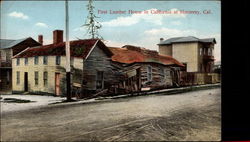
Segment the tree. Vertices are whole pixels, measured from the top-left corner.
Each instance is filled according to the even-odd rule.
[[[97,17],[94,13],[94,11],[93,0],[89,0],[89,3],[87,4],[88,14],[87,19],[84,25],[81,25],[87,27],[87,34],[89,34],[89,36],[93,39],[95,38],[104,39],[99,35],[98,30],[102,27],[100,23],[101,22],[96,21],[96,18],[100,18],[101,17]]]

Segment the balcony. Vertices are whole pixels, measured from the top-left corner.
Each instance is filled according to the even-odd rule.
[[[214,56],[210,55],[203,55],[203,60],[206,61],[214,61],[214,59],[215,61]]]
[[[1,61],[0,64],[0,68],[11,68],[12,67],[11,62],[7,62]]]

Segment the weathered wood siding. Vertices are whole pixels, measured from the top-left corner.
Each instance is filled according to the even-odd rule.
[[[74,83],[82,84],[82,81],[83,77],[82,79],[83,72],[82,74],[83,68],[83,59],[81,58],[71,58],[71,75],[72,73],[71,77],[72,75],[71,80],[71,82]]]
[[[115,72],[114,73],[114,68],[115,67],[111,66],[111,58],[107,56],[108,55],[104,53],[104,51],[97,46],[96,46],[91,53],[88,58],[84,61],[83,66],[83,81],[86,82],[85,86],[83,89],[89,90],[96,91],[97,72],[99,71],[103,71],[104,73],[104,87],[103,89],[108,87],[113,83],[116,81]]]
[[[171,69],[170,67],[158,64],[150,63],[146,63],[148,64],[141,64],[141,77],[142,87],[145,88],[150,87],[151,89],[154,88],[168,87],[172,86],[172,82]],[[152,80],[148,80],[148,66],[151,66],[152,70]]]

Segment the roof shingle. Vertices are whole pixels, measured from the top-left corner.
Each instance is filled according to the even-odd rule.
[[[184,66],[184,65],[175,59],[170,56],[161,55],[156,51],[149,50],[138,47],[132,46],[129,45],[129,46],[121,48],[109,47],[109,48],[114,54],[112,57],[112,61],[116,61],[117,62],[131,64],[129,63],[144,62],[152,62],[159,63],[165,65],[173,65]]]
[[[17,58],[24,57],[43,56],[65,56],[66,52],[65,51],[65,42],[63,42],[56,44],[52,44],[30,48],[16,56],[14,57]],[[70,41],[70,54],[72,57],[76,57],[83,58],[85,59],[89,52],[91,51],[92,47],[98,42],[101,46],[105,46],[104,48],[108,48],[102,43],[97,41],[101,41],[98,39],[87,39],[85,40],[80,40]],[[112,54],[110,50],[109,53],[110,51],[109,55]],[[107,51],[107,49],[103,49],[106,51]]]
[[[193,36],[188,36],[186,37],[180,37],[170,38],[159,43],[158,45],[166,45],[174,43],[178,43],[191,42],[199,42],[212,43],[216,43],[216,42],[215,38],[210,38],[200,39]]]
[[[0,39],[0,48],[10,48],[28,39],[29,38],[31,38],[29,37],[27,38],[25,38],[16,40],[4,39]]]

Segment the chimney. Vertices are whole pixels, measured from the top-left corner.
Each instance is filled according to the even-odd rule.
[[[63,42],[63,30],[54,30],[53,33],[53,44],[57,44],[58,43]]]
[[[164,38],[160,38],[160,43],[164,41]]]
[[[42,46],[43,44],[43,35],[38,35],[38,41]]]

